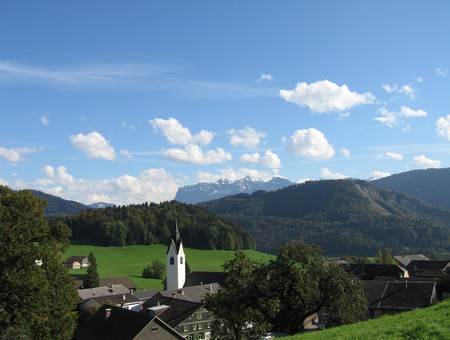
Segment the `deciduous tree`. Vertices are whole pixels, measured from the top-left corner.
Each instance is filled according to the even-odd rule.
[[[50,228],[44,216],[45,200],[34,196],[30,190],[15,191],[0,185],[0,335],[17,334],[24,338],[28,337],[39,339],[67,339],[71,337],[76,324],[76,314],[75,310],[78,297],[72,279],[63,265],[61,257],[64,249],[68,244],[68,228],[61,222],[56,223]]]

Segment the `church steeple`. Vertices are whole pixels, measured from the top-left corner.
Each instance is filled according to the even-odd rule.
[[[184,286],[186,274],[185,271],[185,257],[181,235],[179,231],[177,222],[176,211],[174,221],[175,226],[169,246],[167,251],[166,258],[167,290],[174,290],[182,288]]]

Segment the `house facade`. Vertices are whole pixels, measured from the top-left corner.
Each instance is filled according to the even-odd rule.
[[[89,261],[87,256],[70,256],[65,262],[65,266],[68,268],[73,269],[77,269],[84,268],[89,266]]]

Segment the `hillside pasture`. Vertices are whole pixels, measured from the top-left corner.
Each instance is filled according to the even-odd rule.
[[[162,260],[165,264],[166,258],[167,245],[152,245],[148,246],[142,245],[118,247],[110,246],[110,247],[87,245],[76,245],[72,244],[66,251],[63,259],[65,260],[71,256],[86,256],[92,251],[95,255],[98,267],[98,271],[100,278],[124,277],[128,277],[135,282],[139,289],[163,289],[161,280],[143,278],[142,275],[143,268],[155,260]],[[192,271],[223,271],[223,264],[234,257],[234,251],[214,250],[202,250],[185,248],[186,260]],[[262,253],[252,250],[246,250],[246,253],[253,259],[265,262],[274,256]],[[82,269],[78,270],[70,269],[69,274],[82,274],[86,273],[86,269]]]

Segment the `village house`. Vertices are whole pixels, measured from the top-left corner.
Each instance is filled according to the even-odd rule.
[[[112,306],[104,305],[87,321],[76,330],[73,339],[78,340],[144,340],[148,339],[163,340],[169,340],[176,339],[181,340],[185,338],[157,317],[141,313],[137,313],[129,310]]]
[[[65,266],[70,269],[77,269],[84,268],[89,266],[89,261],[87,256],[70,256],[65,262]]]

